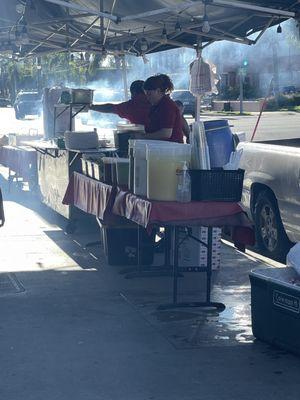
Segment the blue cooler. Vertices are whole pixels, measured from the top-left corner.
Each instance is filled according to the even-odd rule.
[[[204,121],[205,132],[208,146],[209,150],[211,168],[218,168],[222,167],[229,162],[230,155],[234,148],[233,134],[232,133],[227,120],[214,120],[210,121]]]

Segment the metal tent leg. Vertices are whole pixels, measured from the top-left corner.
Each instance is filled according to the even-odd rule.
[[[207,266],[201,271],[206,273],[206,302],[177,302],[178,292],[178,274],[181,270],[178,264],[179,250],[179,227],[175,226],[173,228],[174,259],[173,262],[173,302],[170,304],[161,305],[157,308],[160,310],[163,310],[179,308],[192,307],[200,307],[210,309],[215,309],[220,312],[224,310],[226,306],[222,303],[216,302],[211,302],[211,288],[212,266],[212,227],[208,227],[208,242],[206,246],[207,248]]]

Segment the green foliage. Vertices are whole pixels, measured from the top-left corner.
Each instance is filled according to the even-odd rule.
[[[228,86],[223,89],[221,93],[220,91],[220,96],[219,96],[221,100],[235,100],[238,98],[239,94],[239,89],[236,85],[235,87]]]
[[[280,109],[284,109],[293,110],[300,106],[300,94],[289,95],[285,95],[281,94],[276,98],[277,97],[270,97],[267,101],[266,108],[264,108],[268,111],[275,111]]]
[[[77,53],[71,55],[67,52],[58,52],[51,54],[45,55],[40,58],[41,71],[38,69],[36,57],[20,61],[12,60],[1,60],[1,65],[4,69],[9,81],[5,83],[14,99],[15,93],[23,89],[39,89],[61,83],[66,85],[71,84],[79,86],[85,86],[88,82],[97,79],[101,70],[111,70],[116,68],[116,61],[114,57],[110,56],[106,57],[99,53],[84,58]]]
[[[223,100],[236,100],[239,98],[240,94],[240,90],[239,85],[237,85],[233,87],[226,87],[220,91],[219,99]],[[248,80],[245,79],[243,87],[243,96],[244,100],[250,100],[255,99],[259,96],[258,89],[254,86],[250,84]]]

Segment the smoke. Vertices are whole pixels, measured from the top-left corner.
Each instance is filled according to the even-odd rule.
[[[214,43],[206,48],[203,53],[204,58],[214,63],[217,67],[217,72],[221,74],[233,72],[237,73],[244,60],[248,61],[247,72],[257,80],[257,84],[263,96],[267,92],[271,79],[277,74],[277,84],[281,90],[283,86],[293,85],[300,86],[300,77],[299,72],[300,66],[300,53],[299,30],[294,20],[290,20],[281,24],[282,29],[282,33],[277,33],[277,26],[268,29],[262,36],[255,45],[250,46],[236,43],[223,41]],[[258,34],[249,37],[254,40]]]
[[[259,40],[256,45],[251,46],[225,41],[216,42],[203,50],[203,59],[216,65],[218,74],[237,73],[244,59],[248,61],[247,73],[254,77],[262,95],[266,93],[271,79],[274,75],[274,70],[278,69],[278,86],[281,88],[288,85],[300,86],[300,56],[299,33],[295,21],[290,20],[282,24],[282,33],[278,34],[275,27],[268,29]],[[175,49],[153,54],[147,54],[147,63],[142,57],[126,56],[128,87],[133,80],[146,80],[149,76],[159,73],[164,73],[170,76],[174,84],[175,90],[187,90],[189,86],[190,75],[189,66],[196,56],[196,52],[191,49]],[[90,82],[86,86],[94,91],[94,102],[100,103],[107,102],[119,102],[124,101],[125,97],[123,77],[123,73],[120,69],[114,71],[109,74],[103,71],[103,78]],[[78,116],[82,124],[88,127],[94,126],[100,129],[112,129],[120,119],[118,116],[93,112]],[[64,85],[71,88],[80,87],[73,82],[68,82]]]

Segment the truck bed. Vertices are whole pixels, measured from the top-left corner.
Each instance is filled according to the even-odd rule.
[[[292,139],[285,139],[269,140],[259,141],[255,141],[255,143],[264,144],[269,144],[282,146],[297,147],[297,148],[300,147],[300,138],[294,138]]]

